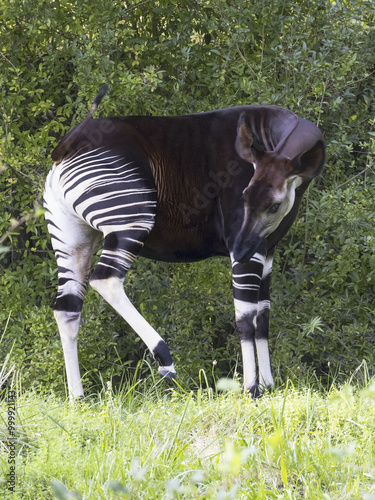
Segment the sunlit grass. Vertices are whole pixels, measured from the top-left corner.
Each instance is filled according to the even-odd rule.
[[[295,388],[289,384],[255,401],[240,392],[215,393],[209,389],[201,389],[191,394],[179,387],[167,388],[163,382],[151,379],[139,382],[131,381],[116,395],[108,384],[99,395],[89,396],[81,402],[69,403],[54,395],[39,395],[35,393],[19,393],[17,400],[17,495],[8,491],[3,481],[0,486],[0,498],[39,499],[66,499],[71,498],[94,499],[312,499],[375,499],[375,382],[369,382],[366,387],[359,388],[349,385],[326,392],[307,388]],[[1,441],[6,445],[6,400],[1,403]],[[8,470],[6,447],[2,446],[0,469],[3,480]]]

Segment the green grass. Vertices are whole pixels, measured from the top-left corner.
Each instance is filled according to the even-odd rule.
[[[240,392],[215,393],[209,389],[186,394],[180,387],[167,388],[163,381],[155,383],[152,379],[137,383],[130,383],[115,395],[109,386],[98,395],[88,396],[82,403],[70,403],[52,394],[21,393],[19,378],[15,385],[17,392],[17,456],[16,471],[17,493],[8,492],[4,480],[9,471],[6,448],[7,404],[5,398],[1,402],[0,439],[3,445],[0,454],[0,498],[35,499],[219,499],[375,499],[375,381],[360,389],[349,385],[328,391],[294,387],[289,384],[255,401]]]

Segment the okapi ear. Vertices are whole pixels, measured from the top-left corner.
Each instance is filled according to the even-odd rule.
[[[246,161],[251,163],[260,158],[264,153],[264,148],[262,144],[258,141],[257,137],[253,134],[249,125],[246,118],[246,113],[242,112],[239,118],[237,128],[237,135],[235,144],[236,150],[239,156]]]
[[[297,175],[305,180],[310,180],[320,174],[323,169],[325,158],[325,147],[323,141],[318,140],[314,147],[307,151],[296,156],[292,161],[293,169],[290,175]]]

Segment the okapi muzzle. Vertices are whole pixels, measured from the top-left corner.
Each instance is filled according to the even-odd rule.
[[[258,247],[264,246],[267,247],[267,237],[276,230],[281,222],[288,214],[294,205],[295,199],[295,192],[302,182],[301,178],[290,173],[289,165],[292,163],[288,160],[272,159],[274,164],[278,166],[277,170],[272,168],[272,164],[267,167],[261,159],[257,166],[255,174],[250,184],[243,192],[244,206],[244,217],[241,229],[235,241],[234,248],[234,256],[235,260],[242,263],[248,261],[257,251]],[[266,175],[262,175],[262,168],[264,168]]]

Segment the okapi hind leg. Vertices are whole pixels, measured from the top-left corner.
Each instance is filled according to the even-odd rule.
[[[143,317],[136,309],[130,301],[124,290],[124,282],[127,271],[138,252],[142,243],[135,238],[129,238],[129,231],[122,232],[111,232],[105,236],[103,251],[96,268],[93,273],[90,279],[90,284],[116,311],[126,321],[145,343],[155,359],[159,364],[158,372],[161,376],[172,379],[176,377],[176,373],[170,352],[166,343],[162,338]]]
[[[69,395],[70,399],[73,399],[84,396],[79,366],[77,345],[78,329],[79,331],[81,313],[77,311],[75,312],[67,310],[63,310],[55,309],[54,312],[55,319],[57,323],[62,344],[65,363]]]
[[[58,208],[54,207],[53,216],[56,223],[51,221],[50,213],[46,212],[46,218],[58,266],[58,290],[54,308],[54,314],[58,327],[63,349],[68,387],[69,398],[73,399],[84,396],[79,366],[77,344],[79,326],[80,326],[81,313],[88,277],[94,256],[101,238],[101,234],[91,228],[75,217],[65,213],[61,214]]]

